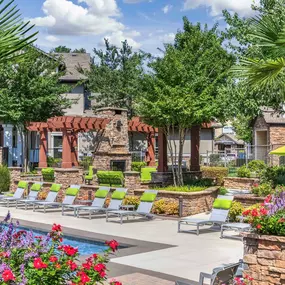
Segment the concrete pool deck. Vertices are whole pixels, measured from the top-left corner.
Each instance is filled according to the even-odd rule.
[[[139,245],[137,252],[134,247],[129,253],[127,248],[121,251],[126,251],[126,255],[112,258],[112,266],[117,264],[119,268],[113,268],[116,272],[115,276],[119,276],[124,275],[124,267],[129,269],[125,273],[135,273],[137,268],[139,273],[143,274],[147,274],[151,271],[157,273],[156,277],[161,277],[170,280],[174,280],[178,278],[190,280],[197,282],[201,271],[210,273],[212,269],[226,263],[236,262],[243,257],[243,244],[240,240],[220,239],[220,232],[215,232],[202,230],[199,236],[187,233],[177,233],[177,220],[156,218],[150,221],[138,221],[134,222],[132,218],[127,222],[122,225],[112,222],[106,223],[104,216],[99,216],[91,220],[84,218],[77,219],[70,215],[66,216],[62,216],[59,210],[45,213],[12,208],[0,207],[0,216],[5,216],[9,210],[13,219],[24,221],[26,225],[38,223],[46,227],[54,223],[61,224],[64,228],[68,228],[68,235],[73,229],[74,233],[84,231],[83,238],[88,236],[93,237],[94,232],[94,239],[104,239],[105,235],[110,236],[117,237],[128,244]],[[175,276],[175,278],[167,278],[167,276]],[[200,215],[200,217],[205,217],[205,215]]]

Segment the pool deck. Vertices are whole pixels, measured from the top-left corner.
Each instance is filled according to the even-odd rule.
[[[206,230],[201,232],[199,236],[188,233],[177,233],[177,220],[157,218],[151,221],[132,219],[122,225],[118,223],[112,222],[107,223],[104,216],[99,216],[91,220],[84,218],[77,219],[70,214],[62,216],[60,210],[52,210],[45,214],[40,212],[27,211],[20,209],[0,207],[0,216],[4,217],[9,209],[13,219],[20,220],[26,226],[32,226],[36,227],[40,224],[42,229],[48,228],[54,223],[61,224],[68,234],[102,240],[113,237],[117,238],[121,242],[132,246],[127,249],[122,249],[120,255],[111,259],[111,269],[112,277],[125,275],[120,279],[124,279],[124,284],[129,285],[128,280],[138,279],[135,285],[144,285],[141,280],[151,278],[144,284],[150,284],[173,285],[175,280],[190,280],[196,282],[198,281],[200,272],[211,272],[213,268],[227,263],[236,262],[243,257],[243,244],[240,240],[224,239],[220,239],[220,233]],[[203,214],[194,217],[207,217]]]

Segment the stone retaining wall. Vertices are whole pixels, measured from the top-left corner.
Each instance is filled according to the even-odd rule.
[[[179,198],[182,198],[183,208],[182,215],[183,217],[197,214],[206,212],[211,210],[214,200],[217,196],[219,187],[211,187],[204,191],[196,192],[177,192],[160,190],[158,194],[157,199],[166,199],[172,202],[179,202]],[[141,196],[144,190],[135,190],[133,195]]]
[[[227,177],[225,178],[224,179],[224,187],[228,189],[236,189],[247,190],[251,190],[254,183],[259,183],[259,179],[257,178],[249,178],[231,177]]]
[[[234,200],[241,203],[244,207],[249,207],[256,204],[261,203],[263,203],[265,198],[263,197],[257,197],[252,194],[247,194],[243,195],[236,195],[234,196]]]
[[[285,237],[273,236],[260,236],[255,234],[245,233],[241,233],[244,237],[244,261],[248,268],[244,273],[254,278],[252,285],[264,285],[285,284]]]

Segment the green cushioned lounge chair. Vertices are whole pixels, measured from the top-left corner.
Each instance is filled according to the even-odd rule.
[[[198,219],[191,217],[192,216],[182,218],[178,223],[178,232],[182,232],[181,227],[181,225],[195,226],[197,230],[188,230],[187,232],[199,234],[201,225],[202,226],[209,225],[216,225],[220,226],[225,223],[227,222],[228,218],[229,211],[234,197],[232,196],[221,196],[221,195],[214,201],[213,205],[213,209],[209,218],[210,219]]]
[[[111,197],[111,200],[109,206],[106,208],[102,206],[100,207],[96,206],[84,207],[80,207],[77,212],[77,217],[79,217],[80,213],[78,212],[82,211],[89,212],[89,219],[93,218],[92,217],[92,213],[100,213],[110,211],[119,210],[125,197],[128,190],[129,189],[123,188],[116,188]]]
[[[94,177],[94,175],[93,166],[89,166],[89,168],[88,175],[87,173],[84,177],[84,181],[86,184],[90,184],[92,181]]]
[[[142,196],[140,200],[140,203],[137,210],[135,211],[120,210],[116,211],[107,211],[106,214],[106,220],[108,223],[110,216],[116,216],[120,218],[120,222],[122,225],[123,221],[123,217],[136,216],[140,216],[148,218],[152,218],[154,216],[150,213],[152,208],[158,192],[157,190],[146,190]]]
[[[14,202],[23,198],[25,192],[28,188],[28,182],[24,181],[20,181],[18,184],[16,191],[14,192],[12,196],[5,196],[5,195],[0,198],[0,203],[5,203],[9,208],[10,202]]]
[[[43,207],[45,213],[47,208],[58,208],[63,206],[61,205],[72,205],[74,202],[79,192],[81,186],[79,185],[70,185],[70,187],[66,190],[64,199],[62,203],[58,202],[53,202],[45,201],[34,203],[33,203],[35,212],[36,208],[40,208]]]

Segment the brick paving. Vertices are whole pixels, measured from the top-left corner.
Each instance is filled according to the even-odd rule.
[[[113,279],[120,281],[123,285],[167,285],[173,285],[176,283],[162,279],[139,273],[132,273],[134,274],[131,274],[120,276]]]

